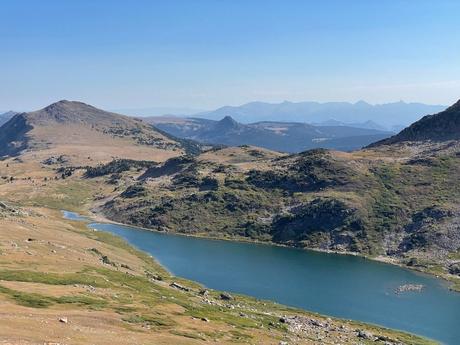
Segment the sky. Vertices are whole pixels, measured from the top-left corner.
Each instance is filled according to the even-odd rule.
[[[0,110],[33,110],[62,99],[79,100],[108,109],[162,107],[194,109],[211,109],[226,105],[237,105],[256,100],[269,102],[294,101],[366,101],[372,103],[403,101],[448,105],[460,98],[460,1],[390,0],[383,1],[339,0],[193,0],[136,0],[128,1],[106,0],[0,0]]]

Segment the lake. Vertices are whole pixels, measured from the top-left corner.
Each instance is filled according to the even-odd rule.
[[[182,236],[149,231],[134,227],[102,223],[93,223],[88,226],[99,231],[106,231],[121,237],[134,246],[150,254],[174,275],[196,281],[210,288],[248,295],[332,316],[363,321],[418,334],[452,345],[460,344],[460,293],[449,291],[445,282],[430,276],[392,265],[376,262],[359,257],[318,252],[259,244],[232,242]],[[420,292],[407,292],[396,294],[395,289],[404,284],[422,284],[425,288]],[[64,216],[69,219],[78,220],[85,219],[77,214],[64,211]]]

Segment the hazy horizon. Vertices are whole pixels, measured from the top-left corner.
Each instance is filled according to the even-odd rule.
[[[51,104],[63,100],[83,102],[100,108],[109,111],[117,113],[143,117],[146,116],[159,116],[166,115],[187,116],[216,110],[225,107],[238,107],[253,103],[279,104],[287,102],[288,103],[317,103],[321,104],[334,103],[343,103],[356,104],[362,102],[366,103],[372,106],[400,103],[400,102],[408,104],[422,104],[432,106],[438,106],[447,107],[452,104],[439,104],[420,102],[416,101],[410,102],[401,99],[382,103],[372,103],[362,99],[354,102],[333,100],[320,102],[315,100],[292,101],[286,100],[275,102],[255,100],[243,103],[227,104],[223,104],[214,108],[204,109],[193,108],[185,106],[183,107],[177,107],[173,105],[158,106],[132,107],[109,108],[103,107],[97,104],[85,102],[84,100],[64,98],[62,99],[58,99],[34,108],[26,109],[22,108],[18,109],[0,109],[0,114],[11,111],[18,112],[29,112],[41,109]],[[156,114],[149,114],[148,111],[154,111]],[[129,112],[137,112],[140,114],[129,114]]]
[[[457,15],[460,11],[460,3],[455,1],[379,2],[356,1],[352,3],[332,0],[320,3],[294,0],[281,3],[276,1],[242,1],[216,2],[205,0],[196,2],[180,1],[173,2],[140,0],[133,3],[82,0],[75,2],[17,0],[3,2],[0,17],[0,75],[0,109],[37,109],[61,99],[79,100],[106,109],[168,107],[212,110],[224,105],[238,105],[253,101],[276,103],[287,99],[293,102],[312,100],[320,102],[337,101],[356,102],[363,99],[370,103],[387,103],[403,99],[407,102],[450,105],[460,97],[460,31]]]

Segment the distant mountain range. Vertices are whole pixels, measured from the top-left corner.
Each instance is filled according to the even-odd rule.
[[[360,128],[371,129],[379,130],[383,131],[387,131],[389,130],[385,127],[373,121],[369,120],[364,122],[358,123],[347,123],[339,121],[332,119],[329,120],[317,123],[312,123],[312,125],[321,126],[343,126]]]
[[[226,116],[231,116],[237,121],[244,123],[249,123],[261,121],[279,121],[313,123],[324,125],[324,123],[335,122],[348,125],[365,124],[371,121],[371,125],[381,127],[376,129],[383,129],[397,131],[426,115],[436,113],[445,109],[447,106],[439,105],[430,105],[419,103],[411,103],[399,102],[375,105],[372,105],[363,101],[355,103],[339,102],[320,103],[316,102],[302,102],[296,103],[288,101],[276,104],[260,102],[253,102],[238,106],[225,106],[212,111],[203,112],[193,115],[193,117],[217,120],[224,118]]]
[[[428,141],[436,142],[454,140],[460,140],[460,101],[459,101],[442,112],[434,115],[428,115],[404,129],[396,135],[373,144],[370,146],[376,146],[392,144],[409,141],[413,142]]]
[[[315,126],[303,123],[271,121],[243,124],[228,116],[219,121],[202,119],[166,116],[141,120],[104,111],[80,102],[60,101],[38,111],[16,114],[0,128],[0,155],[16,168],[21,173],[33,165],[41,172],[32,176],[55,176],[45,183],[29,182],[12,183],[6,190],[9,194],[24,187],[43,188],[43,193],[59,201],[71,186],[94,191],[93,198],[77,199],[111,220],[158,230],[211,237],[256,240],[303,248],[312,248],[390,257],[395,262],[453,279],[458,282],[460,259],[460,187],[460,101],[437,115],[426,116],[398,134],[370,145],[366,149],[352,152],[318,149],[292,154],[286,154],[252,146],[226,147],[206,147],[191,154],[186,150],[187,139],[178,140],[169,133],[233,145],[250,144],[283,150],[282,145],[296,151],[313,145],[343,149],[352,145],[362,146],[365,137],[391,134],[372,129],[349,127],[332,123],[328,126]],[[11,168],[4,165],[3,171],[12,177]]]
[[[147,116],[160,116],[166,114],[173,114],[179,116],[190,116],[197,113],[205,111],[201,109],[197,109],[182,107],[149,107],[147,108],[131,108],[113,109],[114,112],[131,116],[138,116],[142,117]]]
[[[389,137],[392,133],[387,131],[362,127],[352,127],[341,124],[317,126],[304,123],[266,121],[249,124],[239,123],[229,115],[218,121],[196,118],[183,118],[163,116],[146,118],[143,120],[176,137],[190,139],[209,144],[221,144],[229,146],[252,145],[278,151],[294,153],[314,148],[327,148],[344,151],[356,150],[373,142]]]
[[[273,150],[293,153],[315,148],[325,148],[346,151],[356,150],[376,142],[383,142],[399,129],[397,123],[411,122],[420,118],[425,114],[442,110],[444,106],[400,102],[378,105],[371,105],[362,101],[357,103],[335,102],[324,103],[312,102],[270,104],[261,102],[253,102],[237,107],[226,106],[210,112],[202,112],[191,118],[185,118],[174,116],[146,117],[142,119],[165,133],[183,139],[189,139],[208,144],[220,144],[229,146],[250,145],[258,146]],[[19,125],[17,118],[14,125],[19,127],[3,132],[0,139],[9,145],[0,149],[4,153],[23,148],[21,140],[13,140],[14,133],[20,133],[36,116],[27,115],[27,122],[22,114],[36,114],[36,112],[19,114],[24,123]],[[61,113],[78,111],[78,113],[98,113],[103,111],[95,108],[90,109],[82,103],[62,101],[44,109],[50,111],[55,107],[64,108]],[[10,111],[0,115],[0,126],[4,125],[18,113]],[[106,123],[107,128],[115,126],[121,118],[118,114],[116,119],[112,119],[115,124]],[[399,135],[408,136],[414,129],[410,127]],[[453,124],[447,123],[442,132],[448,131]],[[101,119],[110,118],[105,115],[114,113],[105,112]],[[252,119],[259,120],[252,123],[247,122]],[[18,139],[29,140],[29,136]],[[66,121],[73,121],[71,116]],[[393,128],[392,132],[386,128]],[[100,124],[101,118],[96,121]],[[124,117],[125,121],[130,118]]]
[[[172,159],[143,173],[148,178],[138,179],[134,187],[127,187],[103,206],[105,216],[118,222],[171,232],[230,238],[242,238],[274,242],[290,246],[352,252],[386,256],[398,263],[424,271],[442,275],[458,282],[460,272],[460,106],[460,102],[435,115],[424,117],[396,135],[361,150],[348,153],[330,150],[318,149],[292,154],[263,152],[253,146],[209,150],[195,157],[184,157]],[[301,123],[261,122],[245,125],[228,116],[219,121],[170,117],[157,118],[155,125],[178,135],[186,134],[195,138],[231,143],[248,141],[260,146],[288,144],[311,143],[314,137],[323,145],[334,140],[343,140],[345,135],[356,135],[358,129],[344,126],[313,126]]]

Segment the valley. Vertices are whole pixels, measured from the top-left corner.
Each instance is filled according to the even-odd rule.
[[[460,48],[459,1],[299,1],[212,1],[13,0],[0,3],[0,345],[459,345],[460,331]]]
[[[440,276],[451,281],[453,289],[459,289],[458,199],[459,195],[459,139],[453,135],[433,140],[396,137],[359,151],[343,152],[318,149],[295,154],[288,154],[246,145],[235,147],[212,147],[175,139],[141,121],[102,111],[82,103],[62,101],[36,112],[16,115],[0,129],[3,159],[0,163],[0,182],[2,253],[1,297],[12,312],[1,314],[8,326],[2,336],[18,339],[17,329],[34,318],[51,325],[55,339],[62,339],[64,323],[57,320],[65,315],[82,334],[81,343],[93,332],[109,343],[120,341],[109,336],[110,329],[120,329],[133,339],[151,336],[150,330],[154,330],[159,342],[185,344],[203,341],[222,343],[315,343],[315,339],[354,344],[358,341],[370,344],[357,328],[387,337],[390,343],[423,344],[429,341],[409,335],[349,321],[330,319],[334,326],[320,327],[307,320],[308,328],[291,327],[278,321],[285,316],[315,318],[323,325],[325,317],[241,296],[244,306],[225,307],[219,299],[219,292],[211,292],[210,306],[203,309],[204,300],[197,284],[173,276],[153,261],[115,237],[88,229],[81,223],[61,219],[60,210],[65,209],[93,217],[165,232],[236,241],[251,241],[300,248],[356,254],[401,265]],[[432,119],[438,123],[448,122],[455,125],[460,113],[457,104]],[[30,331],[30,344],[44,339],[41,332],[36,329]],[[91,313],[100,313],[101,324],[90,328]],[[75,299],[69,298],[70,290],[82,287]],[[83,275],[83,281],[72,278],[67,283],[67,275]],[[240,314],[249,315],[251,327]],[[178,291],[173,282],[188,288]],[[24,267],[34,267],[35,276]]]
[[[247,124],[237,122],[230,116],[226,116],[219,121],[197,118],[183,118],[163,116],[161,117],[151,117],[143,118],[144,121],[176,137],[194,140],[206,144],[233,146],[250,145],[283,152],[296,153],[310,149],[319,148],[325,148],[343,151],[357,150],[374,142],[387,138],[394,133],[380,129],[356,127],[349,125],[314,125],[297,122],[263,121]]]

